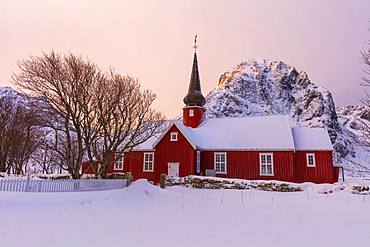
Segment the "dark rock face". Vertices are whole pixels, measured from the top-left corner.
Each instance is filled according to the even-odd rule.
[[[368,109],[366,110],[365,110],[361,113],[360,118],[365,120],[370,121],[370,110]]]
[[[217,87],[209,93],[206,99],[207,117],[216,117],[259,116],[263,115],[282,114],[290,116],[292,123],[299,126],[316,127],[323,127],[327,129],[334,145],[336,162],[341,162],[343,158],[349,155],[354,155],[351,139],[349,140],[339,124],[335,106],[332,95],[328,90],[318,86],[311,81],[305,72],[299,72],[293,67],[279,61],[270,61],[264,60],[260,61],[250,60],[237,66],[232,70],[222,74]]]
[[[370,109],[364,105],[357,105],[353,106],[351,105],[349,106],[341,107],[337,108],[338,118],[339,121],[342,126],[348,130],[355,134],[359,134],[357,132],[362,130],[364,125],[370,126]]]

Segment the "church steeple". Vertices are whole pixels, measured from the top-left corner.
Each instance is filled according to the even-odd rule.
[[[193,63],[190,81],[189,87],[187,95],[183,98],[184,103],[188,106],[203,106],[205,103],[205,99],[203,95],[202,96],[200,81],[198,65],[196,50],[194,53]]]
[[[193,49],[194,47],[194,54],[193,63],[190,81],[189,87],[187,95],[183,98],[184,103],[188,106],[203,106],[205,102],[205,99],[201,92],[201,87],[200,82],[199,71],[198,66],[197,55],[196,51],[198,47],[197,40],[197,35],[195,35],[194,44]]]
[[[183,100],[186,106],[183,109],[183,122],[185,126],[194,128],[198,127],[204,118],[205,108],[203,107],[205,103],[205,99],[203,95],[202,96],[200,81],[198,65],[196,49],[197,49],[197,34],[195,37],[194,51],[194,55],[191,75],[189,87],[188,92]]]

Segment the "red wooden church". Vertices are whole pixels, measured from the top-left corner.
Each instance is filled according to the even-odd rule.
[[[116,161],[109,172],[131,172],[134,179],[145,178],[158,184],[161,173],[176,176],[200,175],[257,180],[280,180],[294,182],[334,183],[338,178],[338,168],[333,166],[332,151],[332,146],[327,130],[320,128],[311,128],[291,127],[288,117],[279,115],[258,117],[228,118],[205,118],[205,99],[202,95],[196,53],[194,53],[194,57],[189,89],[184,99],[183,119],[172,122],[160,137],[153,137],[130,152],[124,154],[124,158]]]

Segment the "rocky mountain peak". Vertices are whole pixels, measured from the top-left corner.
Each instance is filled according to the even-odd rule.
[[[288,65],[281,61],[257,60],[248,60],[238,65],[233,69],[222,74],[220,77],[217,87],[208,94],[206,98],[207,117],[214,117],[260,116],[262,115],[281,114],[290,116],[293,125],[312,127],[323,127],[327,129],[334,145],[336,161],[339,161],[348,155],[354,155],[353,149],[346,138],[343,137],[343,133],[337,117],[336,110],[332,95],[328,90],[312,82],[306,72],[302,71],[299,72],[295,67]]]

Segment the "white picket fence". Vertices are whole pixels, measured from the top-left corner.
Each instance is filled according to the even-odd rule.
[[[122,188],[127,187],[127,180],[123,179],[95,179],[55,180],[38,180],[16,179],[0,179],[0,191],[28,192],[68,192],[91,191],[98,191],[103,190],[118,189]]]

